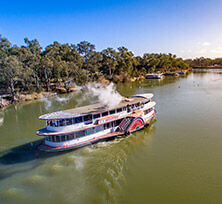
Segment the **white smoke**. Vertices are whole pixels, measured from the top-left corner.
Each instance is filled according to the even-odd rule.
[[[45,109],[48,110],[49,110],[56,101],[60,103],[67,103],[73,96],[73,94],[70,94],[70,95],[63,97],[59,96],[61,97],[57,96],[52,98],[47,98],[45,97],[40,99],[40,101],[43,101],[45,105]]]
[[[1,117],[0,115],[0,126],[2,126],[4,122],[4,117]]]
[[[76,97],[77,104],[76,105],[76,106],[80,106],[85,101],[91,100],[92,103],[92,96],[94,96],[98,97],[100,103],[109,107],[110,108],[111,108],[117,105],[121,102],[123,98],[116,90],[115,84],[111,83],[108,85],[103,84],[99,83],[90,83],[86,86],[79,86],[77,90],[80,91],[87,91],[80,97]],[[48,110],[49,110],[56,101],[64,104],[68,102],[73,96],[74,98],[74,94],[69,94],[69,95],[62,97],[61,96],[57,96],[53,98],[45,98],[39,99],[45,103],[45,109]]]
[[[58,96],[57,96],[53,99],[61,103],[67,103],[73,96],[74,95],[70,93],[70,94],[64,97]]]
[[[83,86],[78,86],[76,83],[72,82],[69,84],[73,87],[75,87],[76,91],[79,91],[83,89],[85,87]]]
[[[98,97],[100,103],[101,103],[109,107],[109,108],[113,107],[117,105],[122,101],[123,97],[117,92],[114,84],[112,83],[111,83],[108,85],[101,84],[99,83],[89,83],[87,87],[89,91],[90,92],[94,95]]]
[[[50,100],[46,98],[41,98],[43,99],[39,99],[45,103],[45,109],[48,110],[52,105],[52,101],[50,101]]]

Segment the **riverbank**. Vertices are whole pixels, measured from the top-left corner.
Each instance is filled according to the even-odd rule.
[[[25,92],[19,92],[16,94],[16,98],[13,102],[9,93],[5,93],[2,95],[0,95],[0,109],[8,106],[15,103],[29,101],[39,100],[39,99],[52,97],[58,95],[76,91],[78,87],[70,87],[67,91],[63,86],[59,86],[55,84],[51,84],[51,88],[49,92],[42,90],[44,91],[36,92],[27,91]],[[108,80],[104,78],[99,78],[96,83],[99,83],[107,85],[111,83],[112,82],[116,83],[133,82],[138,81],[142,81],[146,79],[146,77],[142,75],[137,77],[130,77],[126,74],[123,73],[122,75],[117,75],[112,79],[114,80]],[[174,72],[169,72],[171,75],[167,75],[168,72],[167,72],[161,74],[166,74],[166,76],[179,76],[177,75],[173,75],[171,74],[173,73],[178,73],[178,70]],[[189,71],[187,70],[183,70],[185,76]],[[87,84],[82,85],[87,87]],[[150,73],[153,74],[155,73]]]
[[[222,66],[196,66],[191,68],[195,70],[196,69],[213,69],[214,70],[218,69],[222,69]]]
[[[47,98],[57,96],[55,95],[64,94],[68,92],[63,88],[58,86],[56,90],[52,90],[47,92],[48,91],[34,92],[22,92],[16,95],[16,100],[14,101],[12,101],[11,96],[8,94],[0,95],[0,107],[1,109],[6,107],[12,104],[20,102],[30,101],[39,100],[43,98]],[[73,92],[77,90],[77,88],[73,87],[72,86],[69,90],[69,92]]]
[[[54,92],[44,92],[36,93],[38,92],[34,92],[32,93],[22,93],[16,96],[16,100],[14,101],[12,101],[10,96],[2,97],[0,96],[1,97],[0,100],[0,108],[4,108],[14,103],[29,101],[38,100],[44,98],[52,97],[58,94]]]

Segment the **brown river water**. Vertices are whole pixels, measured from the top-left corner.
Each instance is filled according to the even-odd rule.
[[[40,154],[39,158],[35,157],[36,152],[28,143],[41,138],[35,135],[36,130],[43,127],[44,123],[38,120],[39,115],[46,113],[89,104],[96,102],[97,98],[83,92],[76,93],[33,102],[13,105],[0,112],[0,203],[127,203],[175,204],[188,203],[202,204],[209,203],[222,203],[222,73],[215,70],[211,71],[191,73],[186,77],[175,78],[171,77],[161,80],[147,80],[143,82],[136,82],[117,85],[117,89],[123,96],[129,96],[138,93],[147,93],[152,92],[157,105],[157,117],[149,127],[125,137],[106,142],[102,142],[73,151],[60,154]]]

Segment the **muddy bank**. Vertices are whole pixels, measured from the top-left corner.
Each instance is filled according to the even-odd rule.
[[[0,108],[3,108],[11,104],[19,102],[29,101],[38,100],[43,98],[47,98],[55,96],[59,94],[63,94],[68,92],[64,89],[65,88],[59,87],[50,92],[43,91],[41,92],[33,92],[31,93],[27,92],[23,92],[16,95],[16,100],[14,101],[12,101],[10,94],[4,95],[0,95]],[[73,92],[77,90],[77,89],[73,87],[69,89],[69,92]]]

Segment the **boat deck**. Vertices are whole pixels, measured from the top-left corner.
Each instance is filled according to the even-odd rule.
[[[117,106],[110,108],[100,103],[95,104],[71,109],[61,111],[45,114],[39,117],[39,119],[46,120],[54,120],[67,118],[71,118],[79,116],[81,116],[89,114],[94,114],[103,112],[111,110],[116,109],[129,105],[135,104],[140,102],[144,102],[153,97],[153,94],[140,94],[142,95],[137,95],[127,98],[123,98],[123,99]]]

